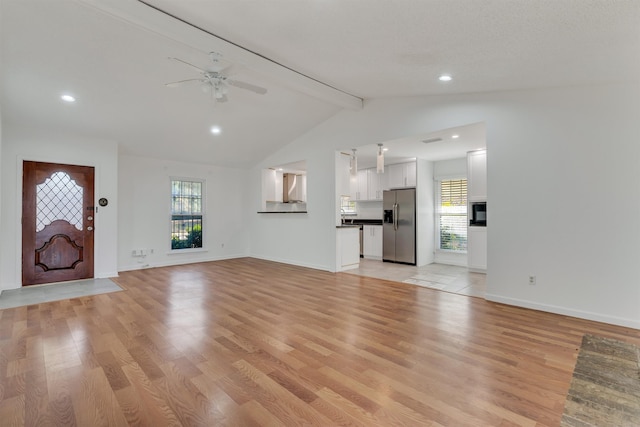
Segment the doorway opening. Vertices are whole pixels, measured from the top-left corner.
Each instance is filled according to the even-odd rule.
[[[479,201],[467,197],[466,184],[470,174],[469,153],[486,150],[486,125],[481,122],[403,138],[389,141],[374,141],[366,146],[352,147],[357,159],[358,170],[352,177],[351,201],[355,201],[355,211],[349,215],[346,221],[353,224],[364,224],[363,253],[359,268],[346,271],[353,274],[402,282],[467,295],[484,297],[486,277],[479,259],[486,258],[486,237],[484,241],[484,248],[479,248],[477,233],[485,230],[474,229],[472,247],[467,246],[468,225],[467,214],[468,203]],[[416,265],[410,266],[382,261],[385,246],[366,241],[368,236],[372,242],[377,237],[381,242],[385,241],[384,231],[385,217],[384,201],[377,197],[376,191],[395,189],[400,188],[416,188],[416,225],[415,229]],[[464,202],[452,197],[443,201],[443,183],[448,184],[464,183]],[[377,173],[376,162],[376,150],[380,142],[388,150],[384,152],[384,174]],[[379,221],[380,233],[372,232],[367,233],[367,228],[377,228],[373,221]],[[486,166],[484,172],[484,195],[481,200],[486,203]],[[442,207],[450,199],[459,200],[455,206]],[[382,249],[382,253],[375,253],[375,248]],[[471,190],[480,188],[473,184]]]

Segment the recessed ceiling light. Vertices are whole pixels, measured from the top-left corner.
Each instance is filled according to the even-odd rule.
[[[460,137],[459,136],[458,134],[454,134],[453,136],[452,134],[452,139],[456,139]]]
[[[63,101],[71,103],[76,101],[75,97],[72,96],[67,94],[65,94],[61,96],[61,98]]]
[[[452,80],[452,77],[449,75],[444,74],[440,76],[439,77],[438,79],[443,82],[447,82]]]
[[[218,126],[212,126],[210,130],[212,134],[214,134],[216,135],[221,133],[221,128]]]

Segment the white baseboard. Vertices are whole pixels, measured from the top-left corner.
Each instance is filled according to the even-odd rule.
[[[97,278],[109,278],[118,277],[118,272],[116,271],[114,272],[103,272],[94,274],[94,277]]]
[[[308,268],[325,271],[334,272],[332,269],[322,265],[303,263],[291,260],[272,257],[268,257],[259,255],[252,254],[247,256],[253,258],[276,262]]]
[[[182,258],[178,259],[160,262],[151,262],[140,264],[135,264],[127,266],[123,266],[119,267],[119,272],[138,270],[150,268],[173,266],[191,264],[196,263],[217,261],[247,257],[247,254],[233,254],[224,256],[212,257],[192,258],[186,259]]]
[[[604,323],[626,327],[640,329],[640,320],[627,319],[614,316],[610,316],[586,311],[572,309],[564,307],[537,303],[530,301],[511,298],[486,293],[485,298],[486,300],[525,308],[573,317]]]

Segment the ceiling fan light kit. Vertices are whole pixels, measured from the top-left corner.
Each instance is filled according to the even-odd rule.
[[[356,149],[352,149],[353,154],[352,155],[350,159],[350,171],[352,176],[357,176],[357,162]]]
[[[232,86],[247,90],[262,95],[267,93],[267,89],[256,85],[230,78],[223,73],[224,70],[218,71],[211,71],[203,69],[181,59],[173,57],[169,57],[168,59],[188,66],[198,71],[201,75],[199,78],[193,78],[167,83],[164,85],[167,87],[176,87],[191,83],[200,82],[203,92],[209,92],[214,100],[218,102],[226,102],[229,86]],[[218,65],[221,55],[212,51],[210,54],[211,60],[214,65]]]
[[[378,144],[377,165],[377,173],[384,173],[384,161],[383,144],[379,143],[381,144]]]

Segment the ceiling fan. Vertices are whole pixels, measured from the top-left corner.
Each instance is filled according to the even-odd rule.
[[[211,96],[218,102],[226,102],[229,86],[232,86],[248,90],[258,94],[266,94],[268,89],[231,78],[222,73],[225,70],[216,71],[203,69],[181,59],[173,57],[169,57],[168,59],[184,64],[198,71],[202,75],[199,77],[164,84],[167,87],[177,87],[184,84],[195,83],[200,83],[203,91],[210,92]],[[215,52],[210,53],[212,62],[216,65],[219,63],[220,55]]]

